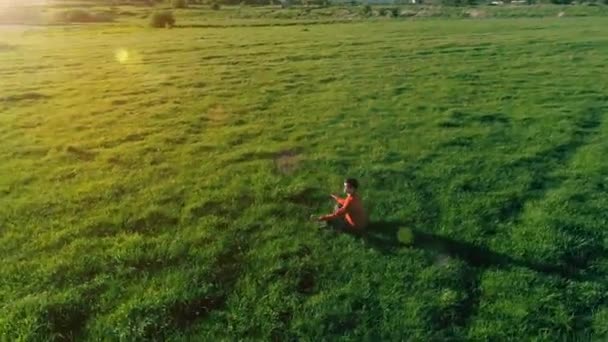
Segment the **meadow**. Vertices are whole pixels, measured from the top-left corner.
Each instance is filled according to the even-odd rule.
[[[608,197],[608,123],[604,122],[608,109],[608,27],[603,16],[490,19],[358,20],[349,23],[297,22],[281,26],[256,26],[217,17],[214,25],[184,25],[197,20],[195,10],[176,11],[177,28],[152,29],[137,15],[110,23],[0,28],[0,341],[141,340],[469,341],[608,340]],[[338,193],[345,177],[357,177],[373,222],[364,238],[320,228],[310,217],[332,211],[331,193]],[[398,239],[398,231],[412,231],[414,236]]]

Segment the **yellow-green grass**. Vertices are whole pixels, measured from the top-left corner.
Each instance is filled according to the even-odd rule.
[[[0,28],[0,334],[2,340],[135,340],[149,338],[173,340],[303,339],[308,340],[548,340],[606,338],[608,323],[607,191],[607,88],[608,28],[602,18],[392,22],[248,28],[185,28],[158,30],[119,24],[31,29]],[[345,176],[357,177],[373,222],[365,239],[319,228],[308,216],[328,212],[333,206],[327,194],[339,191]],[[413,244],[399,244],[397,232],[404,227],[413,231]]]

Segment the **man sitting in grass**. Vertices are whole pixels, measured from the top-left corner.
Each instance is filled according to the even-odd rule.
[[[318,221],[325,221],[331,226],[339,230],[343,230],[345,229],[356,232],[360,232],[367,226],[368,222],[367,214],[357,193],[358,185],[358,180],[349,177],[344,183],[344,192],[348,195],[345,199],[332,194],[331,197],[337,202],[334,213],[322,216],[318,218]]]

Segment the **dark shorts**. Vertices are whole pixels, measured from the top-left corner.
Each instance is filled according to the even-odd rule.
[[[337,230],[344,230],[350,228],[352,228],[349,224],[343,217],[340,217],[335,219],[327,221],[328,226],[329,226]]]

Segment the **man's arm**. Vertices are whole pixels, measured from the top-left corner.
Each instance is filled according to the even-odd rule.
[[[345,199],[344,199],[332,194],[331,196],[338,204],[343,205],[344,205]]]
[[[345,199],[341,208],[340,208],[332,214],[326,215],[320,217],[319,220],[324,221],[330,220],[343,216],[349,211],[350,205],[352,201],[352,196],[351,198],[350,196]]]

